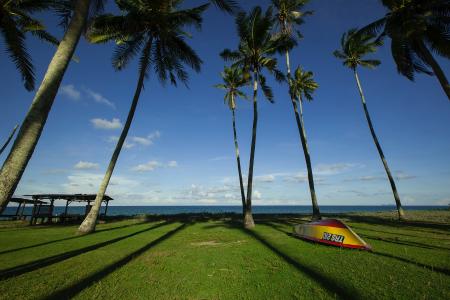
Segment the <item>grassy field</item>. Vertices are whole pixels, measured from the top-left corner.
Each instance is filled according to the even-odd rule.
[[[86,299],[104,298],[127,299],[321,299],[335,298],[350,299],[450,299],[450,211],[410,213],[411,221],[399,223],[389,214],[348,214],[339,216],[374,248],[373,252],[343,249],[306,242],[291,236],[292,224],[305,221],[307,217],[289,216],[260,216],[256,217],[257,227],[251,231],[243,230],[238,220],[232,217],[207,216],[203,217],[173,217],[163,220],[147,222],[138,219],[100,224],[96,233],[86,236],[74,236],[76,226],[23,226],[18,223],[0,222],[0,299],[61,299],[71,297]]]

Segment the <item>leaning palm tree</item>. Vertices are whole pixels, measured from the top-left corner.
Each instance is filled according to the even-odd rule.
[[[21,126],[16,139],[0,171],[0,214],[4,211],[20,180],[37,144],[49,114],[60,85],[66,70],[75,50],[81,35],[85,28],[86,22],[103,8],[103,0],[73,0],[55,1],[51,0],[52,4],[62,18],[60,23],[66,30],[63,38],[59,44],[57,49],[49,65],[42,82],[34,98],[30,108]],[[209,0],[221,9],[228,12],[234,12],[238,7],[235,1],[231,0]],[[32,0],[28,1],[13,1],[16,2],[31,4],[30,5],[38,1]],[[153,2],[150,0],[138,1],[144,5],[148,2]],[[173,0],[174,5],[178,2]],[[2,1],[5,2],[14,2],[12,1]]]
[[[145,79],[149,76],[151,66],[163,84],[169,79],[172,84],[176,85],[178,80],[186,84],[188,79],[188,75],[184,67],[184,64],[196,71],[200,71],[201,60],[190,46],[185,42],[185,37],[189,36],[185,31],[188,26],[193,25],[200,29],[202,22],[202,14],[210,4],[203,5],[190,9],[182,9],[178,7],[185,3],[181,0],[170,3],[166,0],[154,0],[144,3],[137,1],[116,1],[123,14],[117,16],[108,14],[97,17],[94,21],[88,33],[89,41],[95,43],[104,43],[110,41],[116,41],[117,45],[112,60],[115,70],[123,70],[135,56],[139,54],[139,77],[127,119],[116,146],[92,208],[78,229],[78,233],[86,234],[94,231],[101,204],[118,158],[132,122],[138,101],[143,88]]]
[[[312,200],[313,212],[312,220],[321,220],[319,208],[317,201],[315,192],[313,174],[311,160],[307,140],[303,117],[303,100],[311,101],[313,100],[312,93],[318,88],[318,84],[314,81],[312,72],[303,70],[298,66],[294,73],[294,77],[290,79],[289,85],[290,87],[290,94],[293,99],[292,103],[299,132],[307,168],[310,191]]]
[[[397,67],[398,72],[409,79],[414,81],[414,72],[432,75],[436,75],[445,93],[450,101],[450,85],[442,69],[439,64],[433,56],[431,52],[446,58],[450,58],[450,0],[381,0],[382,4],[388,9],[386,15],[361,29],[360,33],[378,34],[382,37],[388,36],[391,40],[391,52]],[[433,73],[428,70],[428,67],[432,67]]]
[[[240,41],[238,46],[238,50],[234,51],[226,49],[220,55],[226,60],[232,61],[234,67],[242,68],[244,73],[251,73],[253,78],[253,118],[251,147],[245,208],[244,225],[247,229],[254,227],[254,222],[252,214],[252,200],[253,172],[255,152],[258,116],[257,101],[258,85],[259,83],[265,96],[269,101],[273,102],[273,94],[271,89],[266,83],[266,79],[262,72],[264,70],[268,70],[279,81],[284,80],[284,75],[277,68],[277,60],[271,56],[277,53],[281,53],[287,48],[292,46],[293,41],[289,36],[283,35],[272,35],[271,32],[273,25],[273,18],[271,7],[264,14],[258,5],[249,13],[242,12],[237,15],[236,20],[237,29]]]
[[[392,176],[380,144],[374,130],[373,126],[367,107],[366,102],[361,85],[357,71],[357,67],[360,66],[373,69],[380,64],[380,60],[368,59],[362,59],[366,55],[375,52],[382,43],[381,39],[375,39],[375,35],[372,34],[358,33],[357,29],[352,29],[345,33],[344,33],[341,39],[341,50],[334,51],[334,56],[344,61],[343,65],[353,70],[355,78],[360,95],[364,111],[371,134],[383,164],[391,186],[397,208],[399,220],[404,218],[404,213],[393,176]]]
[[[304,16],[311,15],[312,11],[303,11],[304,5],[310,0],[272,0],[272,3],[276,10],[276,15],[278,34],[284,34],[289,35],[293,38],[301,38],[303,37],[299,30],[295,28],[304,23]],[[304,154],[308,173],[308,181],[312,204],[312,219],[317,220],[321,219],[320,211],[315,190],[313,174],[310,157],[307,146],[303,128],[299,122],[298,113],[296,106],[296,97],[294,94],[290,93],[291,100],[293,107]],[[285,54],[287,70],[288,83],[293,82],[291,76],[289,49],[286,49]],[[289,87],[291,92],[292,87]]]
[[[11,150],[0,171],[0,214],[3,212],[15,190],[32,155],[39,139],[45,124],[63,77],[77,45],[85,26],[89,11],[91,0],[78,0],[70,2],[74,5],[68,22],[67,29],[49,65],[42,82],[34,98],[30,108],[20,128]],[[36,1],[16,1],[23,3],[33,3]]]
[[[25,88],[29,91],[33,90],[35,85],[35,78],[31,58],[27,51],[25,44],[26,33],[28,32],[40,39],[55,44],[59,43],[57,39],[45,31],[45,27],[42,23],[31,16],[32,13],[48,10],[51,6],[51,1],[45,0],[36,0],[32,1],[0,1],[0,32],[5,42],[7,52],[19,71],[21,75]]]
[[[242,204],[243,212],[243,216],[245,216],[245,210],[246,200],[243,183],[241,167],[239,150],[236,129],[235,121],[236,99],[239,97],[247,99],[246,94],[239,89],[250,84],[250,79],[248,75],[243,73],[242,69],[238,68],[231,68],[225,67],[223,72],[221,74],[224,83],[215,85],[215,87],[226,90],[224,98],[225,103],[227,104],[232,112],[232,121],[235,149],[238,171]]]

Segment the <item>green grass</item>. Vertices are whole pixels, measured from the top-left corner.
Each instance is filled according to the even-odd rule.
[[[401,223],[395,221],[390,214],[350,214],[338,216],[344,220],[374,248],[373,252],[343,249],[315,244],[291,237],[292,224],[306,220],[292,216],[259,216],[257,227],[251,231],[242,230],[238,220],[228,217],[190,218],[186,217],[150,222],[131,220],[100,224],[96,233],[86,236],[75,236],[76,226],[23,226],[19,223],[1,222],[0,227],[0,299],[59,299],[69,297],[85,299],[274,299],[326,299],[331,298],[354,299],[450,299],[450,211],[413,213],[412,221]]]

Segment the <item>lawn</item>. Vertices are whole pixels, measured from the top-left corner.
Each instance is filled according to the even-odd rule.
[[[76,226],[26,226],[16,223],[0,222],[0,299],[58,299],[72,297],[83,299],[107,298],[122,299],[321,299],[335,298],[350,299],[450,299],[450,211],[411,213],[411,221],[399,223],[388,214],[348,214],[339,216],[373,247],[373,252],[343,249],[306,242],[291,236],[292,224],[306,221],[305,216],[258,216],[256,229],[249,231],[242,229],[237,218],[230,216],[183,216],[154,221],[135,219],[100,224],[96,233],[85,236],[75,236]]]

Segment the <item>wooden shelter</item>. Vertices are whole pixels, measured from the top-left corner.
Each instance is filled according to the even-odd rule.
[[[15,214],[7,215],[1,215],[1,217],[9,217],[13,219],[24,219],[28,216],[30,216],[24,213],[26,205],[28,204],[33,205],[33,211],[35,211],[37,206],[44,204],[45,206],[46,202],[38,200],[34,200],[18,197],[14,197],[10,199],[10,203],[18,203],[17,210],[16,208]]]
[[[80,215],[68,215],[68,207],[70,203],[75,202],[83,203],[87,203],[85,208],[84,217],[88,214],[91,208],[91,202],[95,201],[96,194],[34,194],[32,195],[24,195],[31,197],[33,202],[35,204],[31,218],[30,222],[31,224],[36,223],[38,218],[42,218],[42,222],[45,217],[49,223],[56,216],[53,216],[54,204],[55,200],[61,200],[66,201],[65,210],[63,214],[57,217],[61,222],[65,222],[69,219],[73,219],[74,218],[79,219]],[[106,195],[104,195],[102,202],[106,203],[105,204],[105,211],[102,216],[106,216],[109,202],[114,199]]]

